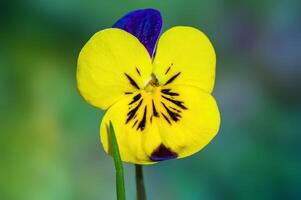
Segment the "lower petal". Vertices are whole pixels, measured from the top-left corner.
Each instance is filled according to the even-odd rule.
[[[109,146],[108,135],[106,127],[109,123],[109,121],[112,121],[122,161],[134,163],[139,164],[149,164],[156,163],[150,159],[152,153],[161,143],[161,139],[156,123],[150,123],[149,119],[151,115],[149,111],[149,100],[146,94],[142,95],[140,93],[136,93],[125,98],[119,101],[109,108],[104,117],[101,123],[100,131],[101,137],[101,142],[103,146],[105,151],[110,154],[109,150]]]
[[[142,91],[129,96],[121,100],[108,109],[101,124],[101,141],[106,152],[110,154],[108,136],[106,127],[112,120],[118,144],[120,151],[122,161],[140,164],[149,164],[169,159],[186,157],[195,153],[207,145],[216,134],[219,128],[220,122],[220,117],[217,105],[213,97],[209,94],[195,87],[183,86],[175,86],[171,88],[163,87],[159,87],[150,92]]]
[[[218,132],[220,124],[220,114],[216,102],[212,96],[195,87],[183,86],[175,86],[171,89],[165,89],[165,91],[169,91],[170,97],[168,93],[163,95],[166,97],[162,99],[162,103],[165,106],[161,106],[160,110],[165,110],[164,114],[167,119],[157,124],[162,139],[162,143],[168,148],[177,153],[179,159],[180,158],[194,154],[206,146]],[[174,111],[179,115],[172,115],[167,112],[166,108],[170,108],[171,113],[173,108],[179,111]],[[173,95],[175,94],[179,94],[176,101]],[[179,102],[182,103],[177,105],[173,102]],[[182,110],[180,106],[184,108]]]

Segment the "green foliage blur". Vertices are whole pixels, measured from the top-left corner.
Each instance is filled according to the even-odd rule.
[[[90,106],[80,97],[76,87],[75,73],[78,53],[87,40],[97,31],[109,27],[119,18],[129,11],[144,8],[154,8],[160,10],[163,16],[164,24],[163,31],[175,25],[185,25],[197,27],[207,34],[215,47],[217,55],[217,75],[214,93],[221,111],[222,122],[219,134],[206,148],[193,156],[184,159],[168,161],[145,167],[145,174],[147,193],[150,200],[226,200],[301,199],[301,127],[301,96],[300,92],[301,80],[301,48],[300,3],[296,0],[279,1],[265,0],[261,1],[215,0],[156,0],[152,1],[134,0],[88,1],[72,0],[40,0],[4,1],[0,3],[0,127],[0,200],[108,200],[115,199],[115,172],[112,158],[105,154],[99,142],[99,125],[104,112]],[[128,199],[135,199],[134,165],[125,164],[125,182]]]

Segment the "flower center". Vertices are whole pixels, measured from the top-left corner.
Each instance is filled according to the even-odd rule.
[[[144,90],[149,93],[154,93],[155,89],[155,88],[159,86],[158,80],[154,74],[152,74],[150,79],[146,86],[145,86]]]
[[[182,117],[183,112],[188,109],[185,105],[184,101],[181,100],[181,95],[177,92],[171,89],[169,85],[178,78],[181,72],[177,72],[170,77],[164,84],[165,85],[160,85],[158,80],[153,73],[150,78],[145,87],[141,90],[133,78],[126,73],[125,74],[131,85],[140,91],[134,95],[128,104],[128,110],[126,118],[125,124],[129,124],[133,128],[142,132],[147,125],[152,124],[155,118],[164,120],[170,125],[179,121]],[[134,93],[132,92],[125,92],[126,96]],[[140,75],[140,71],[136,68],[139,75]],[[165,73],[167,74],[169,70]]]

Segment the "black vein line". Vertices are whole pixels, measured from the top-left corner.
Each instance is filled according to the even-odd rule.
[[[167,116],[165,115],[161,112],[161,113],[165,119],[170,125],[171,123]]]
[[[146,124],[146,120],[147,106],[145,106],[144,111],[143,117],[138,126],[137,129],[138,131],[140,129],[142,132],[144,129]]]
[[[182,72],[178,72],[178,73],[171,77],[164,85],[167,85],[174,81],[181,73]]]
[[[132,128],[134,128],[138,121],[139,120],[136,120],[133,125]]]
[[[171,68],[171,66],[166,70],[165,75],[168,73]]]
[[[143,99],[141,99],[138,105],[133,109],[129,111],[127,115],[128,117],[126,121],[127,124],[135,115],[140,106],[141,106]]]
[[[169,108],[173,109],[174,110],[179,113],[181,113],[181,110],[179,110],[175,108],[170,106]]]
[[[185,102],[181,101],[178,101],[167,97],[163,95],[162,96],[163,98],[171,102],[181,108],[186,110],[188,108],[184,106],[183,103]]]
[[[124,73],[130,82],[131,85],[138,89],[140,89],[136,82],[126,73]]]
[[[127,105],[130,105],[134,103],[140,99],[141,98],[141,94],[140,93],[138,94],[137,95],[133,97],[133,100]]]
[[[152,106],[153,114],[155,117],[159,117],[159,115],[155,107],[154,102],[152,99]]]
[[[172,120],[176,122],[177,121],[178,121],[180,117],[181,119],[181,116],[177,113],[171,110],[162,102],[161,102],[164,107]]]
[[[172,96],[179,96],[179,93],[171,92],[171,89],[162,89],[161,92],[167,95]]]
[[[136,70],[139,75],[140,77],[141,75],[141,74],[138,68],[136,66]]]
[[[126,95],[131,94],[133,94],[133,92],[125,92]]]
[[[165,76],[167,74],[173,65],[173,63],[171,63],[171,64],[165,73]]]

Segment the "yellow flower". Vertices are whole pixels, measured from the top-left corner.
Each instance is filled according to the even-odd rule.
[[[101,142],[105,151],[109,153],[109,144],[106,126],[112,121],[114,127],[122,161],[140,164],[150,164],[173,158],[182,158],[194,154],[207,145],[218,131],[220,123],[220,114],[215,100],[211,94],[214,86],[216,56],[211,43],[204,33],[192,27],[178,26],[170,29],[163,34],[158,41],[154,59],[150,55],[147,48],[140,42],[138,38],[126,31],[119,28],[110,28],[97,32],[85,45],[79,54],[77,72],[77,82],[80,93],[88,103],[106,111],[100,126]]]

